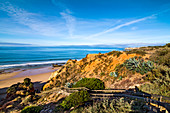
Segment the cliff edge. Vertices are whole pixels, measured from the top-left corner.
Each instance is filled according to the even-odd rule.
[[[64,86],[66,83],[70,83],[74,84],[75,83],[82,78],[97,78],[101,80],[105,83],[106,88],[116,88],[118,89],[123,88],[127,88],[135,86],[136,84],[140,84],[143,82],[139,80],[145,75],[141,75],[140,73],[136,73],[130,74],[125,72],[129,70],[124,70],[124,73],[118,73],[120,74],[115,76],[114,73],[116,73],[116,67],[117,67],[121,64],[122,64],[127,60],[136,56],[138,57],[142,55],[134,53],[129,54],[128,52],[113,51],[108,53],[103,54],[99,53],[100,54],[89,54],[84,58],[79,61],[75,60],[68,60],[66,64],[61,67],[61,69],[52,73],[47,84],[43,87],[44,91],[46,89],[50,89],[54,87],[60,86]],[[147,59],[148,56],[146,55],[141,56],[145,59]]]

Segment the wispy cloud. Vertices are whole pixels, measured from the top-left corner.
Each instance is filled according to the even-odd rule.
[[[60,13],[65,20],[66,21],[66,25],[68,29],[69,35],[72,39],[73,35],[73,33],[75,29],[75,26],[76,18],[72,16],[70,11],[68,9],[64,12],[62,12]]]
[[[136,23],[150,19],[151,19],[160,14],[170,11],[170,9],[165,9],[167,10],[160,11],[156,13],[149,16],[138,19],[124,23],[124,24],[117,25],[117,26],[106,30],[95,34],[93,34],[87,37],[87,38],[91,38],[99,36],[107,33],[112,32],[126,26],[128,26]]]
[[[132,27],[131,30],[137,30],[139,28],[137,27]]]
[[[60,13],[60,14],[65,21],[67,23],[65,23],[68,30],[69,36],[71,38],[73,38],[73,34],[75,30],[76,16],[75,18],[72,14],[72,10],[71,12],[70,9],[65,5],[67,4],[62,3],[65,1],[63,0],[51,0],[52,2],[56,7],[61,8],[59,9],[63,11],[61,12]]]
[[[1,10],[5,11],[10,16],[17,22],[20,24],[24,25],[28,27],[34,31],[36,33],[41,34],[39,35],[50,36],[59,36],[59,32],[66,29],[62,28],[64,27],[60,27],[61,22],[60,24],[51,24],[47,22],[45,22],[39,19],[40,18],[41,18],[39,14],[31,13],[24,10],[20,8],[16,7],[8,2],[4,3],[1,3],[0,6],[1,6],[0,9]],[[59,28],[61,29],[58,29]]]
[[[137,22],[145,21],[145,20],[153,18],[155,15],[150,15],[152,16],[148,16],[143,18],[138,19],[128,22],[127,22],[123,24],[117,25],[117,26],[106,30],[92,35],[91,35],[86,38],[91,38],[99,36],[107,33],[112,32],[126,26],[128,26],[132,24],[139,23]]]
[[[53,13],[51,14],[42,13],[43,15],[36,13],[32,13],[28,10],[21,8],[19,4],[18,5],[11,2],[6,2],[0,3],[0,9],[6,13],[5,16],[3,12],[0,21],[0,29],[1,37],[0,41],[7,42],[10,40],[12,42],[25,42],[25,41],[30,43],[43,45],[48,43],[48,45],[67,44],[90,44],[113,43],[144,42],[149,40],[142,40],[150,37],[150,41],[155,41],[159,42],[161,40],[155,40],[155,35],[158,35],[157,39],[166,39],[167,41],[169,37],[169,33],[162,28],[161,34],[153,29],[158,29],[160,32],[161,28],[159,26],[157,27],[157,21],[154,17],[163,13],[169,11],[169,9],[160,11],[155,14],[141,18],[133,20],[130,18],[106,18],[94,19],[89,18],[91,17],[85,18],[79,18],[74,16],[74,12],[70,8],[66,6],[67,4],[66,0],[50,0],[56,6],[54,10],[53,8],[48,11],[54,11],[49,13]],[[155,19],[155,21],[149,21],[150,23],[148,24],[147,20],[152,20]],[[145,25],[141,22],[146,21],[147,25]],[[143,33],[142,31],[144,27],[145,31]],[[140,23],[138,24],[134,26],[135,23]],[[149,32],[149,29],[154,31]],[[110,41],[115,39],[117,41]],[[7,14],[10,17],[6,17]],[[146,36],[147,32],[149,34]],[[30,10],[33,11],[35,10]]]
[[[52,4],[54,4],[54,5],[62,10],[68,9],[64,3],[62,2],[65,0],[51,0]]]

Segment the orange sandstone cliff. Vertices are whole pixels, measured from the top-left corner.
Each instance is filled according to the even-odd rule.
[[[99,53],[100,54],[89,54],[84,58],[79,61],[75,60],[68,60],[66,64],[62,66],[59,70],[52,73],[49,79],[48,83],[45,84],[43,88],[43,90],[48,89],[50,89],[54,87],[63,86],[68,82],[73,84],[82,78],[86,77],[87,78],[97,78],[101,80],[105,83],[106,88],[128,88],[142,83],[141,78],[145,75],[142,75],[138,73],[133,73],[127,74],[126,72],[127,70],[126,69],[117,76],[119,77],[110,76],[111,71],[112,72],[115,72],[116,66],[120,65],[121,64],[126,60],[133,57],[137,56],[141,56],[137,54],[126,54],[125,52],[113,51],[108,53],[103,54]],[[121,75],[122,79],[118,79]]]

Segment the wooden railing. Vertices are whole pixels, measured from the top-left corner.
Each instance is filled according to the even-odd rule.
[[[63,91],[64,89],[68,94],[72,94],[71,93],[83,90],[87,90],[90,94],[90,95],[93,100],[106,98],[111,99],[112,99],[116,97],[126,97],[135,99],[139,99],[145,101],[148,105],[149,106],[150,106],[149,110],[153,111],[153,108],[156,108],[157,111],[155,112],[159,113],[161,111],[160,108],[161,106],[165,111],[166,109],[166,113],[170,113],[170,105],[169,103],[161,102],[161,98],[163,99],[170,100],[170,98],[168,97],[166,97],[158,95],[154,95],[143,92],[138,91],[134,91],[133,89],[128,90],[124,89],[113,89],[97,90],[89,90],[89,89],[84,87],[74,88],[65,88],[63,87]],[[57,91],[58,89],[59,88],[54,89],[45,91],[43,91],[43,93],[47,93],[53,91]],[[160,98],[160,101],[156,100],[150,99],[153,97]],[[61,86],[59,89],[61,89],[62,89]]]
[[[159,101],[157,100],[150,99],[153,97],[161,98],[163,99],[170,100],[170,98],[168,97],[157,95],[150,94],[143,92],[138,91],[136,92],[132,90],[120,89],[113,89],[97,90],[90,90],[86,88],[82,87],[80,88],[69,88],[67,89],[70,93],[82,90],[88,90],[88,91],[90,94],[92,99],[98,99],[107,98],[105,97],[112,99],[110,98],[119,97],[126,97],[130,98],[143,100],[151,106],[150,110],[153,110],[153,107],[157,107],[157,111],[155,112],[160,112],[160,106],[164,108],[165,108],[165,109],[167,113],[169,112],[170,113],[170,104],[168,103],[161,102],[161,99]],[[156,105],[158,106],[153,106]]]

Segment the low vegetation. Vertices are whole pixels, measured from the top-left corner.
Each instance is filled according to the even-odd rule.
[[[145,60],[140,57],[136,57],[138,56],[131,58],[125,61],[123,65],[129,70],[135,71],[143,75],[143,74],[147,73],[147,72],[152,70],[154,67],[153,62],[149,61],[143,61]]]
[[[80,87],[85,87],[92,90],[103,89],[105,89],[104,81],[103,83],[100,79],[92,78],[84,78],[80,80],[74,85],[73,84],[73,88]]]
[[[138,49],[131,49],[133,50],[126,51],[125,50],[126,54],[131,54],[135,53],[139,55],[143,56],[148,53],[145,52],[145,51]]]
[[[149,59],[159,65],[162,65],[170,67],[170,48],[166,47],[165,48],[156,50],[156,52],[155,52],[151,55]]]
[[[137,100],[132,100],[125,98],[122,98],[118,99],[114,99],[110,101],[111,100],[105,99],[104,100],[95,102],[91,105],[83,107],[80,107],[72,111],[71,113],[130,113],[128,112],[142,113],[146,111],[144,107],[145,103],[145,102]]]
[[[62,103],[60,105],[65,109],[70,109],[72,107],[78,106],[83,104],[85,102],[89,100],[90,100],[90,94],[86,91],[78,91],[80,92],[75,92],[71,94],[67,97],[66,97]]]
[[[28,106],[24,108],[21,112],[22,113],[40,113],[40,112],[42,108],[39,106]]]
[[[111,55],[119,57],[122,53],[123,54],[122,52],[118,51],[110,51],[112,52],[107,53],[107,55]]]
[[[165,96],[170,97],[170,86],[169,88],[170,84],[170,49],[169,47],[170,43],[164,46],[158,47],[157,48],[155,51],[156,52],[153,52],[149,58],[149,60],[153,61],[155,64],[155,68],[151,70],[151,71],[146,74],[145,81],[148,81],[151,82],[140,86],[140,89],[145,92],[153,94],[161,95]]]
[[[140,88],[142,91],[153,94],[161,95],[165,96],[170,97],[170,86],[169,88],[170,84],[170,68],[166,67],[168,66],[162,66],[160,65],[158,66],[154,69],[151,70],[151,72],[148,72],[145,78],[146,81],[150,81],[152,83],[142,85]]]

